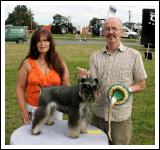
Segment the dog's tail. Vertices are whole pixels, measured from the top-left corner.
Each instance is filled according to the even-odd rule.
[[[83,68],[77,67],[77,74],[79,77],[80,78],[92,78],[93,75],[92,74],[89,70]]]
[[[93,76],[91,72],[84,68],[76,67],[77,69],[77,73],[76,71],[75,78],[77,79],[78,83],[79,84],[82,78],[92,78],[92,76]]]

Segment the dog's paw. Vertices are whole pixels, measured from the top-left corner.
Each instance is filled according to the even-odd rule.
[[[79,138],[79,135],[69,135],[67,136],[73,139]]]
[[[42,132],[41,131],[33,129],[31,131],[32,135],[38,135]]]
[[[81,134],[87,134],[87,130],[81,130]]]
[[[48,120],[46,123],[46,125],[54,125],[54,120]]]
[[[75,131],[75,132],[72,130],[70,130],[68,134],[68,138],[69,137],[73,139],[75,139],[79,137],[79,132]]]

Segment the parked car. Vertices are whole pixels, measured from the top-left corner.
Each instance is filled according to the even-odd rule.
[[[5,25],[5,40],[6,42],[11,41],[15,41],[17,43],[24,43],[22,42],[27,41],[27,26],[17,26],[9,25]]]
[[[122,37],[133,38],[134,38],[138,37],[138,33],[133,31],[126,27],[123,27],[123,29],[124,33]]]

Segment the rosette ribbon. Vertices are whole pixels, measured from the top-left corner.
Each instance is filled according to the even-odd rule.
[[[108,91],[108,97],[110,101],[110,105],[108,113],[108,122],[109,126],[108,135],[110,140],[112,141],[111,134],[111,126],[112,114],[112,110],[115,106],[122,105],[128,101],[130,93],[128,89],[125,85],[119,84],[115,84],[111,86]]]

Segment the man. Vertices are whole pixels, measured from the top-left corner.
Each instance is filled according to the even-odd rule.
[[[98,78],[101,87],[100,92],[101,94],[95,104],[92,108],[93,116],[92,120],[92,124],[100,128],[107,134],[108,132],[108,121],[107,108],[109,111],[110,104],[110,100],[108,100],[107,95],[108,90],[111,85],[119,83],[125,85],[129,89],[130,93],[130,97],[127,102],[120,106],[115,106],[112,111],[111,133],[112,141],[110,139],[109,143],[114,145],[118,144],[119,145],[130,144],[132,133],[131,115],[132,109],[133,93],[140,92],[145,89],[145,79],[147,78],[147,74],[146,74],[141,56],[139,52],[133,49],[127,47],[122,44],[121,40],[122,34],[123,36],[122,22],[119,18],[111,17],[104,21],[103,28],[103,34],[106,39],[107,46],[101,50],[93,53],[90,59],[90,70],[94,75],[94,76]]]

